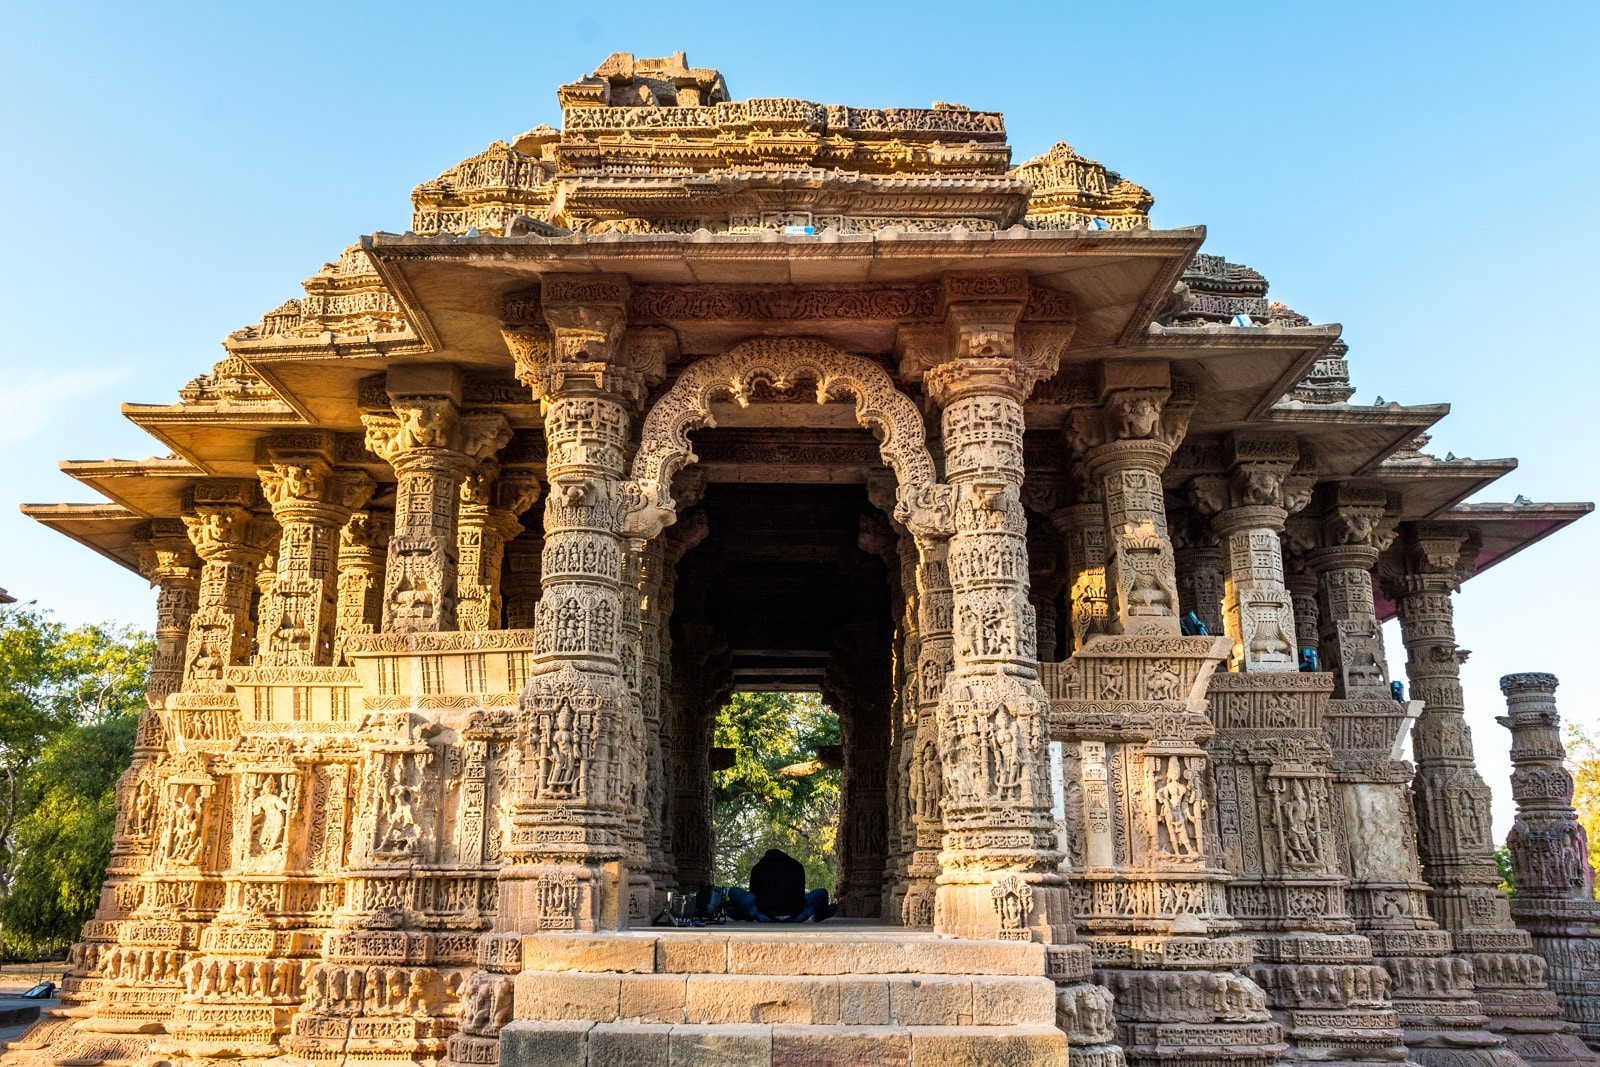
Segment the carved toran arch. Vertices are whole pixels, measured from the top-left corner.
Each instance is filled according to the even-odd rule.
[[[744,407],[760,382],[782,391],[802,380],[815,380],[817,403],[847,395],[853,398],[857,423],[875,433],[883,461],[893,470],[899,483],[897,517],[912,527],[940,533],[937,514],[949,488],[938,482],[935,464],[926,447],[924,424],[918,409],[881,366],[865,358],[843,352],[816,338],[771,338],[746,341],[724,354],[703,359],[689,367],[646,415],[632,473],[629,533],[649,537],[677,519],[669,488],[674,475],[696,461],[688,433],[715,424],[710,405],[718,397],[729,396]]]

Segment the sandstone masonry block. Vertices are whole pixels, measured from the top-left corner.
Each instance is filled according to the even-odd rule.
[[[598,1067],[670,1067],[670,1041],[671,1027],[666,1025],[598,1024],[588,1034],[588,1063]]]
[[[580,972],[525,972],[517,976],[515,984],[515,1013],[521,1019],[541,1021],[584,1020],[591,1022],[614,1022],[618,1020],[622,979],[614,976],[584,974]]]
[[[847,1064],[871,1065],[875,1067],[907,1067],[911,1062],[911,1035],[909,1030],[886,1027],[831,1027],[821,1028],[774,1026],[772,1036],[772,1067],[836,1067]]]
[[[678,975],[646,975],[624,980],[621,987],[619,1017],[623,1022],[676,1024],[685,1022],[685,1005],[687,977]]]
[[[670,1039],[671,1067],[768,1067],[772,1061],[773,1039],[771,1026],[749,1025],[710,1027],[694,1025],[680,1025],[672,1028]]]
[[[687,1020],[696,1024],[779,1023],[809,1025],[835,1025],[838,1020],[838,991],[836,979],[809,977],[729,976],[689,977],[686,1002]]]
[[[586,1021],[534,1022],[515,1021],[501,1029],[499,1063],[505,1067],[544,1067],[555,1064],[583,1067],[587,1062],[587,1036],[594,1024]]]
[[[1034,979],[1002,976],[977,976],[972,979],[973,1020],[976,1025],[1017,1025],[1022,1024],[1053,1025],[1055,1017],[1056,986],[1047,978]]]
[[[898,976],[889,979],[891,1024],[903,1026],[966,1026],[973,1022],[973,1000],[971,978],[964,976],[938,975]]]
[[[560,971],[650,973],[655,970],[655,942],[648,938],[623,936],[561,935],[544,934],[523,939],[523,968],[532,971]]]
[[[1014,1027],[984,1031],[961,1027],[928,1027],[912,1031],[912,1067],[1068,1067],[1068,1045],[1064,1034],[1054,1028],[1040,1027]]]

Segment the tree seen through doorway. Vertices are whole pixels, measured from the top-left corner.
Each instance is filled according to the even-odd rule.
[[[805,865],[808,888],[826,887],[832,895],[836,885],[836,841],[839,810],[839,770],[822,767],[817,750],[840,743],[838,716],[814,693],[786,692],[735,693],[718,713],[713,744],[734,751],[733,766],[713,773],[713,813],[716,835],[714,878],[721,885],[747,885],[751,868],[769,848],[781,848]]]

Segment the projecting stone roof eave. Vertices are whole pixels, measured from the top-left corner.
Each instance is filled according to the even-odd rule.
[[[265,433],[304,427],[308,420],[286,402],[267,405],[248,404],[188,405],[121,404],[121,411],[128,420],[167,446],[201,473],[213,475],[235,475],[240,472],[228,468],[248,465],[249,476],[255,476],[255,439]]]
[[[1400,518],[1408,520],[1438,519],[1445,513],[1516,469],[1519,462],[1513,458],[1482,460],[1461,459],[1446,460],[1425,456],[1418,459],[1389,460],[1375,466],[1362,480],[1398,494],[1402,501]]]
[[[24,515],[69,538],[136,574],[140,573],[135,539],[147,523],[148,519],[118,504],[96,503],[60,503],[56,504],[23,504],[18,508]]]
[[[1479,548],[1471,573],[1473,577],[1502,562],[1593,512],[1596,505],[1588,502],[1543,503],[1533,502],[1521,503],[1484,502],[1457,504],[1436,516],[1437,521],[1462,525],[1478,534]],[[1380,621],[1386,621],[1396,615],[1395,606],[1376,589],[1375,603]]]
[[[181,514],[185,492],[204,477],[218,473],[211,468],[197,465],[182,457],[159,457],[140,460],[63,461],[57,465],[61,471],[121,507],[144,518],[177,516]],[[255,472],[252,464],[247,477],[254,478]]]
[[[623,272],[637,282],[668,284],[747,283],[780,284],[897,283],[938,278],[946,270],[1017,270],[1030,272],[1036,284],[1072,292],[1078,305],[1078,344],[1128,344],[1140,338],[1205,237],[1204,227],[1159,231],[1034,231],[1018,226],[996,233],[940,233],[790,236],[770,232],[749,235],[609,234],[550,237],[467,237],[376,234],[362,239],[362,247],[416,329],[438,352],[508,359],[500,333],[500,301],[504,295],[535,284],[543,273]]]
[[[1311,442],[1317,453],[1319,473],[1324,476],[1355,477],[1372,474],[1384,461],[1449,414],[1450,404],[1409,405],[1389,404],[1381,408],[1343,404],[1320,405],[1291,401],[1274,404],[1253,421],[1259,428],[1288,430]]]

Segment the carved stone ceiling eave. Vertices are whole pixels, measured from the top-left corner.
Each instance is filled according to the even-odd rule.
[[[1290,403],[1275,405],[1252,422],[1263,429],[1292,431],[1315,445],[1322,469],[1327,473],[1346,476],[1372,475],[1387,459],[1446,416],[1450,410],[1448,404],[1406,406],[1391,404],[1381,408],[1356,405],[1311,405]]]
[[[1513,459],[1485,460],[1438,460],[1431,457],[1420,461],[1391,461],[1380,464],[1359,480],[1398,494],[1402,501],[1401,516],[1406,519],[1429,519],[1438,517],[1516,469],[1517,461]]]
[[[1073,292],[1079,312],[1076,344],[1114,344],[1139,338],[1204,237],[1203,229],[1119,232],[1033,231],[1015,228],[1000,233],[813,236],[628,234],[557,237],[423,237],[379,234],[362,239],[377,270],[405,308],[409,319],[444,352],[508,358],[500,332],[500,300],[504,294],[531,286],[545,272],[621,272],[642,283],[864,284],[933,280],[949,269],[1025,270],[1042,286]]]
[[[1094,367],[1105,359],[1169,362],[1173,375],[1191,382],[1196,388],[1198,406],[1191,421],[1191,432],[1241,428],[1258,423],[1291,386],[1300,379],[1338,336],[1338,326],[1285,329],[1238,329],[1172,340],[1169,335],[1147,335],[1129,346],[1072,344],[1062,355],[1060,371],[1054,379],[1039,384],[1025,410],[1030,430],[1059,427],[1068,406],[1092,402]]]
[[[328,410],[331,399],[336,409],[342,386],[371,374],[380,373],[394,361],[419,358],[432,358],[434,349],[424,338],[409,332],[401,334],[381,335],[373,339],[307,343],[272,338],[244,341],[233,339],[225,343],[229,352],[241,358],[306,421],[320,426],[337,417],[337,410]]]
[[[1469,529],[1477,535],[1479,548],[1469,577],[1475,577],[1593,512],[1596,505],[1586,502],[1560,503],[1525,503],[1484,502],[1467,504],[1459,503],[1430,517]],[[1395,605],[1383,595],[1382,583],[1374,583],[1375,608],[1380,621],[1386,621],[1396,616]],[[1387,551],[1392,554],[1400,550],[1397,544]]]
[[[169,406],[123,404],[123,414],[134,424],[167,447],[199,473],[217,476],[255,476],[257,439],[276,430],[296,429],[308,424],[297,412],[289,411],[219,413],[207,410],[189,412],[179,405]]]
[[[133,514],[143,517],[174,517],[182,512],[184,492],[210,472],[182,458],[166,457],[137,461],[67,461],[59,465],[62,472]],[[248,478],[256,477],[253,463],[248,470]]]
[[[61,504],[24,504],[21,508],[23,514],[87,547],[112,562],[139,575],[139,561],[134,539],[143,531],[148,519],[118,504],[65,503]]]

